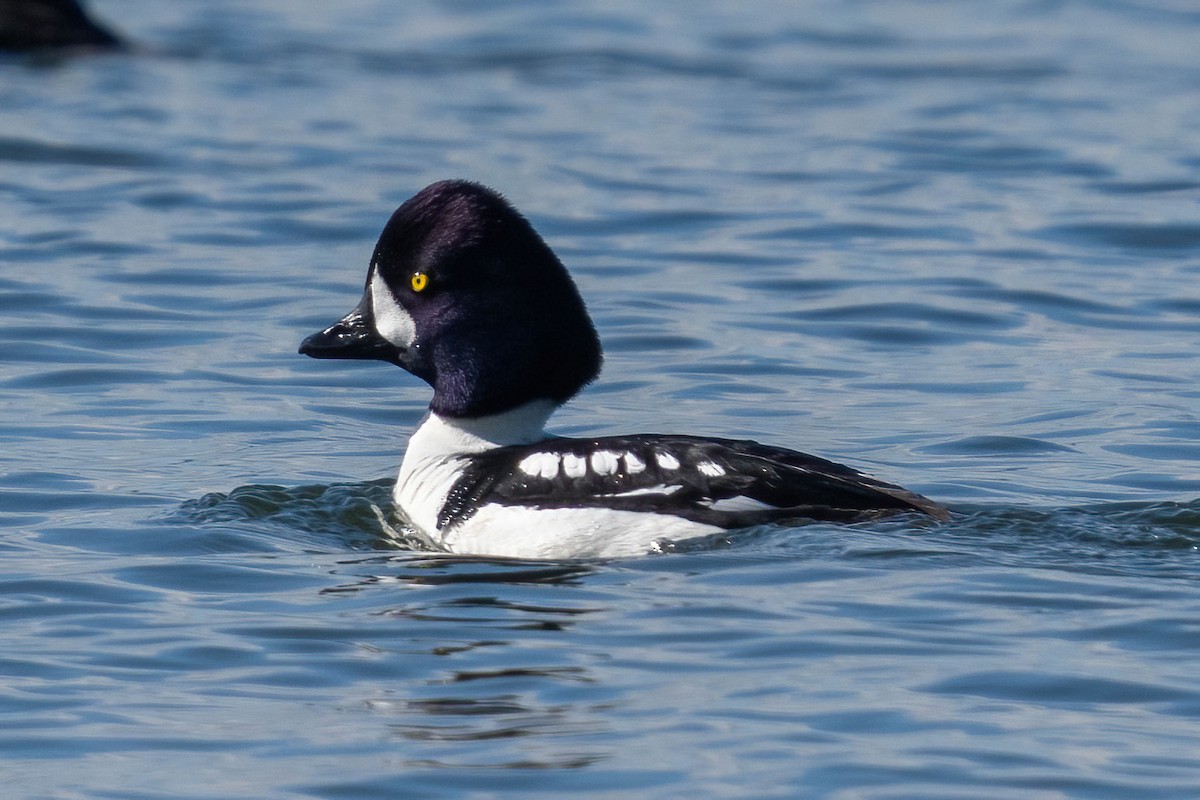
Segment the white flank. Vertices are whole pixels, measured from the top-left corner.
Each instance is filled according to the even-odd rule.
[[[697,464],[697,469],[703,474],[709,477],[718,477],[725,474],[725,470],[719,465],[710,461],[704,461]]]
[[[654,542],[664,538],[676,541],[720,532],[720,528],[690,521],[669,515],[598,508],[581,508],[539,509],[486,504],[467,523],[448,532],[441,541],[446,548],[457,553],[538,559],[633,557],[646,554],[654,550]]]
[[[655,451],[657,462],[660,468],[668,470],[674,470],[679,468],[680,463],[675,457],[668,453],[660,451]]]

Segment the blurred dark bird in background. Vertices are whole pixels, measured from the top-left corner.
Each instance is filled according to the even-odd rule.
[[[28,52],[60,48],[88,48],[119,49],[124,45],[117,37],[91,19],[76,0],[0,0],[0,51]]]

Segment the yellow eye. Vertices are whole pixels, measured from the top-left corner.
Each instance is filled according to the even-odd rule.
[[[428,285],[428,274],[421,272],[416,272],[411,277],[411,288],[417,293],[424,291]]]

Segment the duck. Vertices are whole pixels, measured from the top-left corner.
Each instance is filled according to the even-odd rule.
[[[92,18],[78,0],[0,0],[0,53],[74,49],[107,50],[122,50],[125,46],[119,38]]]
[[[901,513],[946,521],[950,514],[943,506],[916,493],[823,458],[750,440],[656,433],[569,438],[546,433],[551,415],[599,376],[603,359],[600,339],[580,292],[560,259],[521,213],[498,192],[470,180],[444,180],[425,187],[398,207],[384,227],[370,259],[362,299],[345,317],[304,339],[298,352],[317,359],[375,359],[401,367],[433,388],[427,414],[409,439],[393,492],[396,509],[421,542],[432,549],[456,554],[527,559],[621,558],[660,552],[682,542],[758,526],[809,521],[852,523]]]

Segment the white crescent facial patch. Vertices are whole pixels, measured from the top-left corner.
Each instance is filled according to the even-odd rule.
[[[376,270],[372,275],[370,286],[372,312],[376,331],[386,340],[399,348],[407,350],[411,348],[416,339],[416,327],[412,316],[396,302],[391,292]]]

